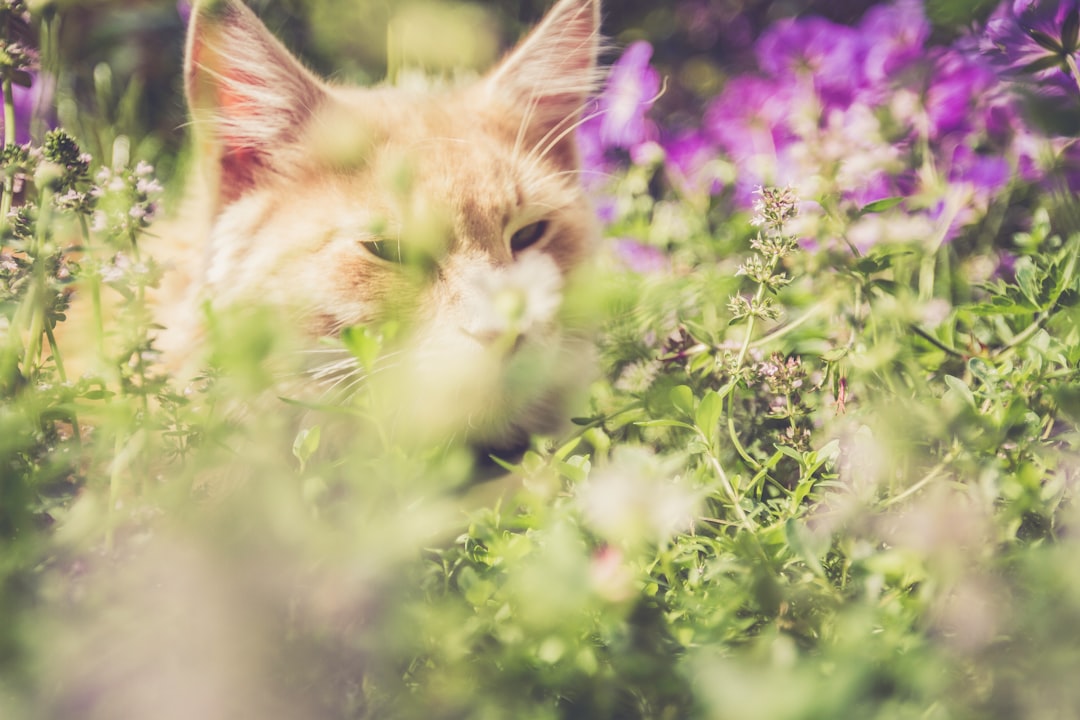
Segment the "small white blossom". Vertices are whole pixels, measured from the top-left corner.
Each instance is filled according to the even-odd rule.
[[[700,493],[691,488],[677,473],[678,463],[675,459],[658,457],[647,448],[622,446],[615,450],[611,464],[595,472],[579,493],[578,500],[588,525],[599,535],[613,544],[625,545],[665,541],[676,533],[690,529],[698,512]]]
[[[520,333],[553,321],[561,303],[562,277],[555,263],[548,255],[540,253],[528,253],[521,260],[506,267],[495,269],[485,268],[474,273],[470,279],[471,286],[476,293],[476,301],[472,308],[476,327],[489,331],[511,333]]]

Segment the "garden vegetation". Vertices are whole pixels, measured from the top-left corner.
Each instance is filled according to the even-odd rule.
[[[397,379],[375,372],[393,361],[395,325],[352,327],[323,347],[352,355],[370,376],[327,403],[287,392],[294,340],[269,308],[207,313],[207,362],[195,378],[162,370],[146,298],[170,270],[154,261],[155,218],[183,203],[156,178],[180,174],[187,155],[145,122],[144,100],[163,91],[135,81],[122,93],[105,63],[88,78],[70,63],[71,22],[109,19],[118,8],[3,0],[0,4],[0,70],[4,107],[0,249],[0,716],[7,718],[762,718],[1060,718],[1080,715],[1080,567],[1076,535],[1080,405],[1080,204],[1080,2],[1017,0],[966,9],[918,0],[866,3],[852,17],[773,16],[766,6],[682,1],[658,27],[622,31],[605,88],[588,106],[578,134],[586,182],[606,229],[597,260],[565,293],[562,322],[595,337],[597,357],[588,391],[561,433],[533,438],[524,454],[488,454],[459,442],[420,443],[396,411]],[[689,29],[688,53],[723,45],[725,66],[683,62],[664,38],[671,22]],[[440,32],[466,44],[480,11],[437,8]],[[157,3],[143,10],[179,35],[188,6]],[[506,290],[521,313],[534,301],[524,279]],[[410,55],[394,45],[389,74],[400,74]],[[403,12],[398,35],[433,16]],[[333,20],[321,1],[298,13]]]

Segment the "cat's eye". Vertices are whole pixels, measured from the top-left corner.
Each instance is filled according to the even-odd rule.
[[[549,225],[548,220],[541,220],[525,226],[513,233],[510,240],[511,250],[515,253],[520,252],[537,243],[546,235]]]
[[[400,244],[396,242],[391,242],[384,240],[368,240],[360,242],[364,248],[374,256],[386,261],[399,264],[403,262]]]

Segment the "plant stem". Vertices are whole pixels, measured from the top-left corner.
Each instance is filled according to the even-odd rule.
[[[16,132],[16,122],[13,92],[13,84],[10,75],[5,75],[1,82],[4,108],[4,148],[10,147],[15,144]],[[8,217],[13,203],[14,183],[14,176],[10,172],[5,174],[2,195],[0,199],[0,230],[8,225]]]

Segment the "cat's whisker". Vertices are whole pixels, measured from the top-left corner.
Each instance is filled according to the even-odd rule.
[[[382,367],[378,367],[367,373],[360,375],[339,390],[344,400],[350,399],[354,394],[354,390],[358,389],[361,384],[368,381],[373,377],[386,371],[394,368],[397,364],[390,364]]]
[[[345,372],[349,372],[356,369],[357,363],[355,358],[346,358],[336,362],[320,366],[317,368],[308,372],[309,376],[316,380],[321,380],[339,375]]]
[[[529,158],[535,165],[541,161],[568,136],[586,123],[607,113],[607,109],[601,109],[589,114],[581,112],[571,116],[557,124],[540,139]],[[584,103],[581,107],[582,112],[588,103]],[[572,121],[567,125],[567,120]]]
[[[349,391],[378,374],[397,366],[399,357],[406,351],[396,351],[380,357],[370,370],[365,371],[356,359],[349,365],[342,364],[338,373],[328,372],[324,377],[320,378],[325,386],[320,398],[324,402],[337,392],[341,400],[347,400],[350,396]],[[343,383],[348,383],[343,387]]]

